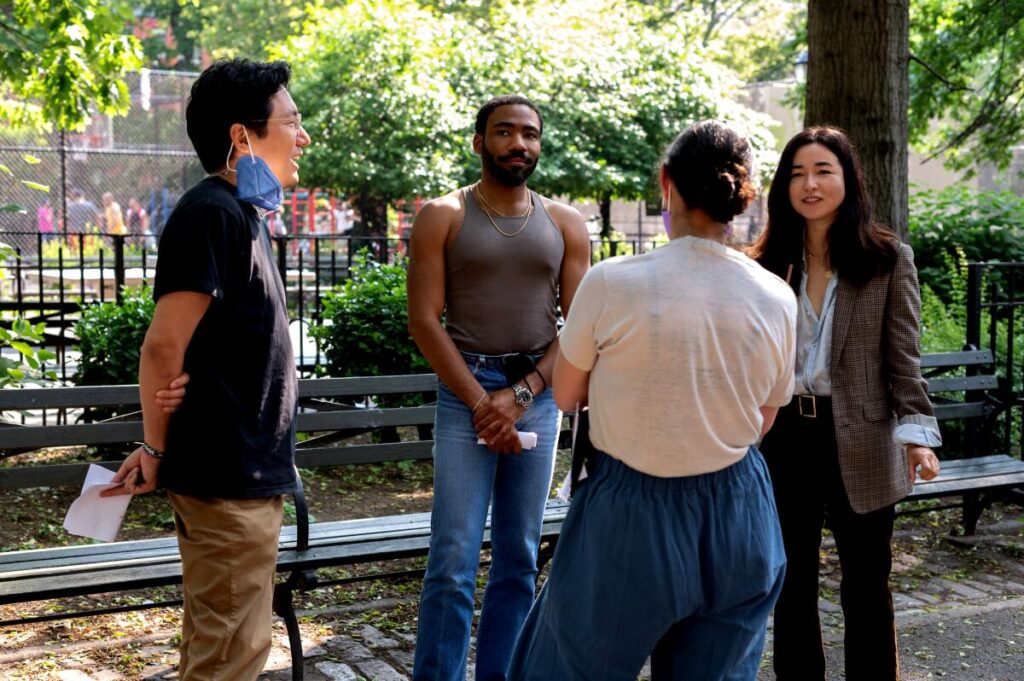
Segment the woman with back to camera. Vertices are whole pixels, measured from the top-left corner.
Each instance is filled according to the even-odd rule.
[[[603,261],[584,277],[562,332],[553,380],[554,398],[564,411],[589,402],[591,441],[603,453],[572,500],[546,584],[518,640],[509,679],[634,681],[650,654],[653,679],[755,680],[764,642],[767,618],[781,585],[785,559],[767,469],[754,444],[792,394],[796,304],[784,282],[725,244],[728,222],[745,209],[755,192],[750,180],[752,155],[747,141],[723,123],[708,121],[691,125],[670,147],[660,173],[670,243],[647,254]]]
[[[827,524],[834,535],[842,572],[840,593],[845,622],[846,678],[852,681],[886,681],[900,678],[891,595],[888,584],[895,503],[911,492],[918,466],[923,480],[935,478],[940,464],[931,448],[942,443],[921,373],[919,344],[920,296],[911,249],[874,221],[857,155],[846,135],[835,128],[815,127],[797,134],[783,150],[768,196],[768,225],[751,253],[765,268],[787,279],[798,297],[796,394],[790,405],[780,410],[776,424],[761,445],[772,476],[788,562],[784,585],[774,614],[774,666],[778,680],[814,681],[826,678],[818,609],[819,552],[823,525]]]

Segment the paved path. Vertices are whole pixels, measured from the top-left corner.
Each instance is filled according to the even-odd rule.
[[[919,530],[898,533],[893,581],[904,681],[939,679],[955,681],[1023,681],[1024,673],[1024,539],[1020,520],[1012,520],[981,528],[979,537],[962,539],[922,536]],[[369,610],[384,611],[416,602],[413,598],[383,600],[317,612],[318,618],[301,624],[305,646],[305,678],[309,681],[399,681],[410,678],[414,640],[410,634],[389,632],[367,624],[358,624]],[[172,644],[177,631],[153,631],[128,640],[54,644],[0,653],[0,679],[32,678],[71,681],[112,681],[124,679],[177,679],[174,667],[178,656]],[[827,564],[823,572],[821,609],[830,669],[836,670],[832,679],[842,679],[842,619],[838,601],[838,573],[834,552],[827,552]],[[275,623],[275,645],[262,680],[283,681],[291,678],[290,659],[283,625]],[[117,657],[89,655],[102,647],[114,649],[128,645],[146,656],[147,666],[131,673],[94,661]],[[771,649],[770,636],[760,680],[769,680]],[[45,672],[31,662],[46,659]],[[343,635],[334,634],[335,629],[349,632]]]

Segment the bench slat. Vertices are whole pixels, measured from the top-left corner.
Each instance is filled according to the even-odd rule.
[[[23,426],[0,428],[0,449],[35,448],[80,445],[106,444],[141,440],[143,431],[141,421],[127,422],[38,426]]]
[[[327,537],[319,537],[321,544],[301,553],[285,546],[280,550],[277,568],[279,572],[420,555],[424,554],[429,546],[429,513],[413,514],[327,523],[324,528],[337,535],[330,544]],[[112,588],[124,590],[180,583],[180,561],[175,553],[149,559],[135,557],[119,562],[111,560],[101,565],[83,566],[70,581],[68,568],[55,570],[52,565],[39,568],[33,577],[22,573],[22,578],[0,581],[0,604],[103,592]],[[546,508],[542,536],[548,538],[558,535],[567,510],[567,503],[551,500]],[[137,545],[163,541],[164,546],[152,548],[166,550],[166,542],[174,541],[171,537],[163,539],[121,543]],[[489,517],[484,540],[484,547],[489,545]],[[41,553],[45,549],[18,553]],[[65,548],[92,549],[91,546]],[[375,523],[379,532],[372,532]],[[359,530],[353,535],[349,530]]]
[[[983,365],[992,364],[994,360],[992,350],[978,350],[974,351],[968,351],[933,353],[924,354],[921,358],[921,369],[950,367]]]
[[[298,413],[296,424],[297,430],[305,432],[312,431],[323,431],[392,426],[426,425],[434,423],[434,406],[419,406],[381,409],[363,409],[314,413]]]
[[[420,460],[432,458],[433,440],[417,441],[336,447],[326,447],[297,450],[295,455],[296,465],[301,468],[313,468],[389,461]]]
[[[946,482],[961,480],[965,480],[989,476],[993,476],[1024,471],[1024,462],[1016,461],[1008,461],[1006,462],[995,462],[979,466],[961,467],[946,470],[944,465],[940,470],[940,478],[934,479]]]
[[[977,418],[986,416],[988,407],[985,403],[979,402],[969,402],[971,403],[935,404],[933,408],[935,416],[938,421],[965,418]]]
[[[87,386],[44,388],[27,388],[0,391],[0,411],[51,408],[70,408],[92,406],[138,405],[140,400],[137,385],[119,385],[115,386]]]
[[[941,460],[942,472],[952,469],[1005,461],[1020,462],[1021,460],[1006,454],[994,454],[984,456],[950,460]]]
[[[85,478],[89,463],[76,463],[72,464],[56,464],[14,467],[8,468],[0,466],[0,489],[16,489],[67,485],[72,486],[81,486]],[[103,462],[92,462],[96,465],[115,471],[120,467],[122,461],[107,461]]]
[[[40,564],[68,559],[83,562],[91,560],[110,560],[113,556],[122,555],[128,558],[147,551],[166,551],[177,552],[177,541],[173,534],[165,537],[108,543],[96,543],[8,552],[0,552],[0,569],[6,569],[12,565],[26,564],[33,562]],[[316,523],[310,526],[310,540],[330,537],[342,532],[354,532],[374,527],[385,528],[417,525],[429,521],[430,513],[414,513]],[[293,524],[282,528],[279,542],[282,547],[293,546],[297,529]]]
[[[970,491],[984,491],[1002,488],[1018,486],[1024,484],[1024,468],[1017,472],[994,476],[986,476],[968,479],[952,480],[943,480],[939,478],[928,482],[919,482],[907,498],[914,499],[960,494]]]
[[[52,408],[67,408],[130,405],[139,405],[138,385],[79,386],[47,388],[29,388],[0,391],[0,411]],[[299,398],[379,395],[437,391],[437,375],[424,374],[316,379],[300,379],[298,394]]]
[[[936,377],[927,379],[929,393],[996,389],[998,386],[998,378],[994,375],[979,375],[977,376],[949,377]]]
[[[420,374],[362,377],[307,379],[299,380],[299,398],[314,397],[325,397],[379,395],[421,392],[437,392],[437,379],[435,374]]]

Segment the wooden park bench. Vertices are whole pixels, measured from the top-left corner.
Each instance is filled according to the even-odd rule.
[[[916,509],[908,512],[923,512],[952,507],[963,507],[963,533],[973,535],[982,511],[993,502],[1012,497],[1014,488],[1024,487],[1024,460],[1008,451],[998,451],[1000,439],[995,437],[996,419],[1003,413],[1008,419],[1013,397],[996,374],[993,355],[990,350],[926,354],[922,358],[922,368],[940,426],[961,422],[964,426],[963,444],[959,451],[947,445],[937,450],[941,463],[940,475],[930,481],[918,480],[912,492],[904,501],[960,496],[961,502]],[[948,373],[964,373],[964,376],[949,376]],[[1002,442],[1007,443],[1011,440],[1007,436]],[[1021,497],[1019,491],[1016,495],[1018,503]],[[952,440],[946,432],[946,442]]]
[[[922,363],[940,422],[965,421],[972,445],[963,453],[941,449],[942,471],[934,481],[918,482],[908,500],[961,496],[966,533],[973,533],[983,507],[1014,487],[1024,486],[1024,462],[1006,452],[991,451],[993,438],[983,437],[1007,402],[994,371],[991,351],[925,355]],[[429,439],[344,445],[339,441],[352,434],[405,425],[427,430],[433,423],[434,405],[391,408],[353,408],[352,401],[368,395],[436,394],[436,377],[430,375],[301,380],[298,431],[316,435],[299,443],[296,456],[298,467],[306,468],[428,458],[433,444]],[[0,605],[176,584],[181,582],[181,566],[175,537],[0,553]],[[287,625],[292,657],[293,678],[302,679],[302,646],[292,600],[295,591],[333,584],[319,581],[317,569],[425,555],[429,546],[429,513],[422,513],[309,524],[303,493],[295,495],[297,524],[282,529],[277,570],[287,576],[275,589],[275,611]],[[0,428],[0,456],[45,447],[128,443],[141,438],[141,424],[136,420],[88,424],[11,426]],[[137,386],[0,390],[0,411],[138,405]],[[81,484],[87,463],[0,468],[0,489]],[[548,556],[567,512],[567,503],[550,500],[542,529]],[[80,616],[80,611],[0,622],[0,626]],[[89,610],[96,614],[176,604],[169,602]],[[964,369],[966,376],[944,376],[957,369]],[[951,461],[950,454],[970,457]],[[118,461],[103,464],[116,469]]]
[[[434,405],[388,408],[355,408],[352,403],[367,396],[414,394],[436,395],[436,376],[426,375],[301,380],[299,386],[300,408],[296,430],[314,435],[298,444],[296,463],[304,468],[422,459],[431,457],[431,439],[345,444],[340,441],[352,435],[405,426],[415,427],[428,436],[434,417]],[[295,494],[296,524],[281,529],[277,571],[287,576],[275,586],[274,610],[286,623],[291,651],[293,679],[303,679],[303,649],[293,603],[293,592],[335,583],[318,579],[318,569],[425,555],[430,543],[430,513],[418,513],[310,524],[302,490]],[[0,605],[181,584],[181,567],[176,537],[157,538],[0,553]],[[102,423],[61,425],[11,425],[0,428],[0,456],[46,447],[77,445],[123,445],[142,438],[141,423],[137,420],[114,420]],[[0,411],[138,405],[137,386],[109,386],[12,390],[0,391]],[[22,488],[59,485],[81,485],[88,463],[74,463],[0,468],[0,488]],[[180,600],[137,606],[113,607],[3,621],[1,626],[172,605]],[[547,557],[561,527],[568,504],[552,500],[547,507],[542,533]],[[120,461],[103,462],[105,466],[115,470]],[[488,522],[484,547],[490,543]]]

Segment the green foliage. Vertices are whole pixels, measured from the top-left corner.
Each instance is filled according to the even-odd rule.
[[[45,369],[45,361],[55,358],[55,354],[44,348],[34,347],[45,343],[45,323],[32,324],[18,316],[0,325],[0,349],[12,348],[17,354],[16,358],[9,356],[0,356],[0,389],[11,387],[19,387],[27,383],[43,384],[57,381],[56,371]],[[17,257],[14,249],[5,243],[0,242],[0,264]]]
[[[1024,262],[1024,199],[1008,192],[975,192],[963,186],[956,185],[937,192],[920,192],[910,196],[910,238],[921,283],[928,286],[945,302],[952,302],[951,294],[954,284],[951,273],[964,263],[993,261]],[[954,267],[948,266],[951,258]]]
[[[545,118],[542,157],[530,184],[541,192],[577,198],[632,199],[646,196],[660,157],[668,143],[694,119],[720,117],[747,129],[760,152],[775,148],[767,119],[738,104],[740,82],[701,45],[701,31],[685,13],[661,22],[652,21],[654,10],[640,3],[615,0],[562,0],[558,2],[517,2],[500,0],[454,9],[452,3],[356,0],[341,7],[313,6],[302,33],[271,49],[271,55],[288,59],[294,66],[293,96],[307,115],[307,128],[315,142],[304,156],[303,181],[356,196],[356,202],[372,233],[381,233],[385,212],[372,206],[414,196],[433,196],[474,180],[479,174],[479,159],[471,152],[472,123],[478,106],[495,95],[523,92],[539,105]]]
[[[19,205],[10,202],[3,197],[10,194],[12,186],[19,185],[49,194],[49,186],[24,178],[20,168],[18,172],[4,164],[0,164],[0,187],[4,187],[0,193],[0,212],[26,213],[25,208]],[[22,154],[21,162],[27,166],[32,166],[40,163],[40,159],[30,154]],[[0,103],[0,115],[2,115],[2,103]]]
[[[112,385],[137,383],[141,347],[151,320],[155,306],[150,288],[144,286],[136,289],[123,288],[123,300],[120,305],[115,302],[102,303],[85,307],[75,329],[80,341],[81,359],[74,380],[79,385]]]
[[[135,35],[139,39],[145,63],[148,67],[157,69],[197,71],[201,69],[202,56],[199,47],[199,38],[203,31],[203,17],[199,0],[137,0],[134,4],[136,19],[133,27]],[[214,11],[234,7],[235,3],[203,2],[201,7]],[[241,22],[240,29],[249,28]]]
[[[45,323],[41,322],[34,325],[23,319],[17,318],[11,322],[10,329],[0,325],[0,348],[12,348],[19,354],[17,359],[0,355],[0,389],[10,387],[19,387],[25,384],[44,384],[57,381],[56,371],[45,369],[44,361],[56,358],[55,354],[47,349],[33,347],[44,343]]]
[[[324,186],[358,197],[357,202],[389,203],[401,198],[433,195],[451,188],[456,169],[458,133],[466,128],[469,120],[457,110],[454,94],[446,79],[447,43],[457,32],[452,21],[434,16],[410,2],[379,3],[368,0],[358,0],[339,8],[313,9],[303,32],[275,50],[274,55],[291,61],[295,73],[292,95],[309,117],[303,122],[316,142],[305,151],[303,183]],[[383,224],[370,224],[373,233],[383,233]]]
[[[1024,92],[1024,0],[912,0],[911,5],[910,132],[912,140],[926,153],[940,153],[948,149],[942,160],[953,168],[967,169],[980,160],[990,160],[1006,168],[1012,159],[1013,149],[1024,141],[1024,108],[1020,105]]]
[[[311,327],[311,334],[319,342],[328,361],[330,375],[340,377],[419,373],[429,372],[430,368],[413,341],[407,329],[407,300],[404,264],[379,264],[364,253],[355,258],[349,277],[342,285],[322,295],[324,324]]]
[[[216,58],[227,57],[245,57],[262,60],[266,58],[268,46],[302,32],[302,23],[308,8],[322,4],[315,0],[276,0],[270,3],[263,0],[199,1],[193,0],[199,15],[199,40]]]
[[[141,52],[138,41],[132,35],[122,35],[124,27],[131,16],[131,4],[122,0],[15,0],[6,4],[0,20],[0,120],[8,127],[39,127],[48,123],[67,130],[83,130],[90,117],[92,104],[109,114],[126,112],[130,104],[128,89],[122,78],[125,73],[141,66]]]
[[[964,347],[966,336],[966,294],[966,274],[964,266],[959,268],[953,264],[952,259],[947,259],[951,279],[953,286],[952,290],[953,304],[947,303],[926,284],[921,285],[921,349],[922,353],[959,351]]]

